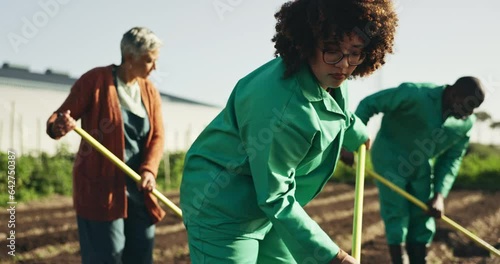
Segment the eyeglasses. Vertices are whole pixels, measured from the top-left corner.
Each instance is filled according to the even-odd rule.
[[[360,65],[364,60],[366,58],[366,54],[365,53],[361,53],[345,54],[343,52],[339,51],[333,51],[323,50],[323,59],[326,64],[334,65],[341,61],[343,58],[347,56],[347,60],[349,65],[354,66]]]

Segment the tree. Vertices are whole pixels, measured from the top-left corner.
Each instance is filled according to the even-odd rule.
[[[476,116],[478,121],[483,122],[488,120],[491,119],[491,115],[488,113],[484,111],[480,111],[475,113]]]
[[[475,113],[477,120],[482,124],[492,118],[490,114],[484,111],[480,111],[476,113]],[[482,133],[484,126],[478,126],[477,129],[478,142],[480,143],[483,134]]]
[[[494,129],[492,130],[499,129],[500,129],[500,122],[498,121],[494,122],[492,122],[490,126],[490,128]]]

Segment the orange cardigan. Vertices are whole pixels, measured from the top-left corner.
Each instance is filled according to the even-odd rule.
[[[81,76],[72,87],[70,93],[64,102],[50,117],[47,122],[47,132],[55,120],[58,112],[71,111],[71,116],[76,120],[81,119],[81,126],[85,130],[119,158],[124,159],[124,139],[123,124],[117,92],[113,78],[112,69],[114,65],[95,68]],[[127,217],[127,204],[125,179],[126,175],[110,161],[82,139],[73,167],[73,195],[74,205],[77,215],[89,220],[100,221],[109,221]],[[152,172],[156,177],[163,152],[164,142],[164,131],[160,95],[152,83],[146,79],[139,80],[142,100],[147,111],[150,123],[150,130],[144,150],[144,156],[139,173],[146,170]],[[145,192],[145,202],[154,223],[160,221],[165,215],[155,196],[150,193]]]

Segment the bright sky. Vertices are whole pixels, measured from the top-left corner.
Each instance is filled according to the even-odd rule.
[[[27,66],[34,72],[43,72],[48,68],[69,73],[72,77],[78,77],[91,68],[120,62],[119,43],[123,33],[134,26],[145,26],[150,28],[166,43],[161,51],[157,72],[151,77],[160,90],[170,94],[223,106],[237,80],[262,64],[273,58],[273,44],[270,40],[274,33],[275,20],[273,15],[285,1],[269,0],[144,0],[140,1],[120,0],[50,0],[28,1],[3,0],[0,4],[0,61]],[[354,110],[359,100],[379,89],[393,87],[405,81],[451,84],[462,75],[473,75],[485,80],[488,89],[486,101],[481,108],[493,115],[496,121],[500,121],[500,104],[493,98],[500,98],[500,34],[498,30],[500,23],[500,0],[399,0],[395,2],[400,20],[396,40],[395,54],[390,56],[382,70],[366,79],[352,81],[350,86],[351,110]]]

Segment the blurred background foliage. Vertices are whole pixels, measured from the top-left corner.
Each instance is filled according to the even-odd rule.
[[[16,201],[28,201],[53,194],[72,195],[72,169],[74,158],[74,153],[70,153],[64,145],[58,149],[55,155],[50,156],[45,153],[24,155],[16,158],[16,176],[15,195]],[[500,147],[471,143],[463,161],[460,171],[453,188],[489,190],[495,191],[500,190]],[[178,191],[180,185],[185,156],[184,152],[166,153],[160,166],[157,180],[159,192],[173,192]],[[0,207],[5,207],[8,200],[7,166],[8,156],[6,152],[0,152],[0,195]],[[354,184],[355,180],[355,168],[347,166],[339,162],[331,181]],[[369,153],[367,157],[366,168],[372,170]],[[367,178],[365,184],[373,184],[373,179]]]

